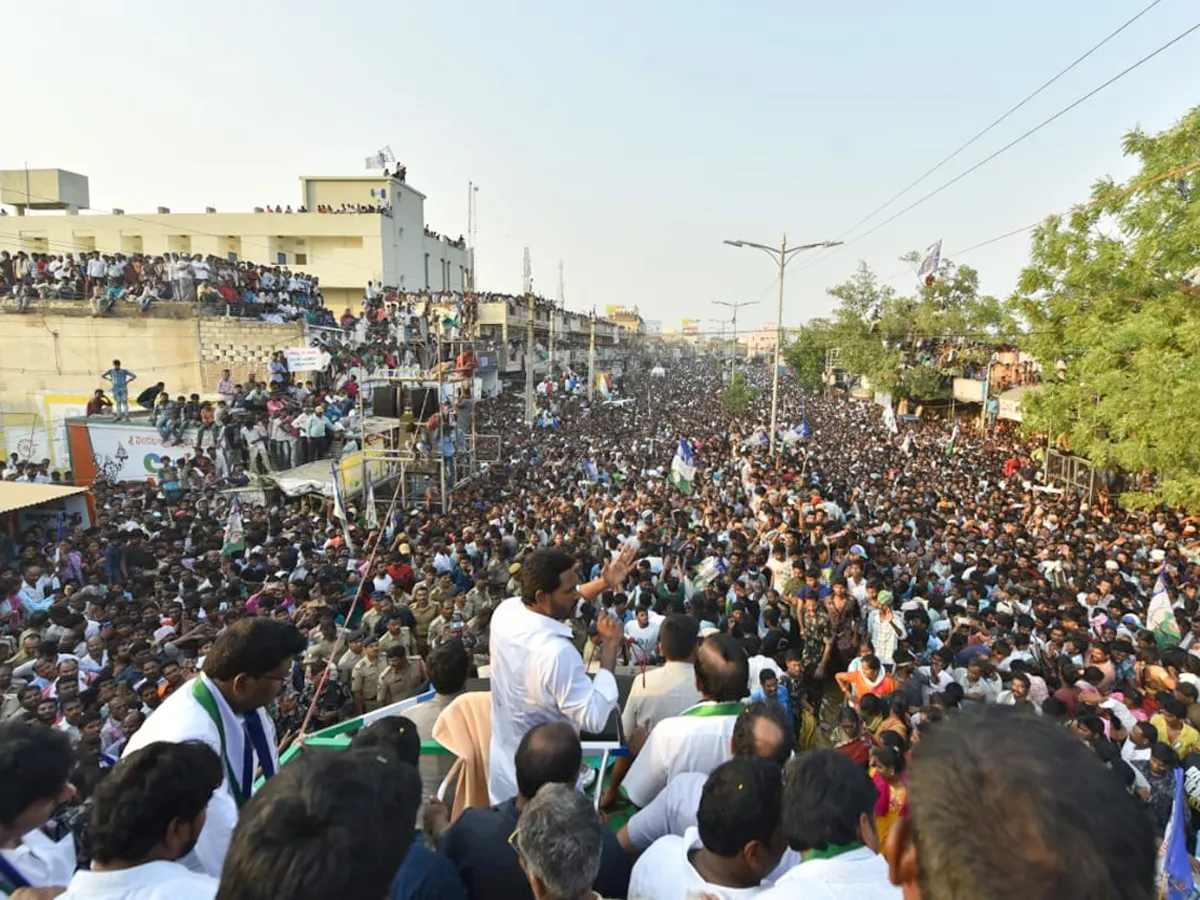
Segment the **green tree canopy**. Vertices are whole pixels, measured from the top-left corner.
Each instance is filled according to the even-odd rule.
[[[1156,493],[1123,498],[1132,503],[1166,502],[1200,510],[1200,314],[1200,297],[1184,289],[1185,278],[1200,264],[1200,170],[1183,171],[1200,159],[1200,107],[1189,112],[1174,128],[1152,135],[1136,129],[1124,137],[1123,152],[1141,163],[1138,174],[1120,186],[1107,177],[1094,184],[1090,201],[1064,215],[1050,218],[1033,233],[1030,264],[1022,273],[1014,299],[1029,327],[1022,345],[1040,361],[1047,384],[1024,402],[1027,428],[1067,435],[1072,449],[1100,466],[1157,473]]]
[[[801,328],[788,330],[787,342],[782,352],[783,360],[794,370],[799,386],[806,390],[817,391],[822,387],[827,351],[836,345],[831,323],[825,319],[813,319]]]
[[[962,352],[1011,341],[1017,330],[1008,305],[994,297],[979,294],[979,277],[976,269],[944,259],[934,284],[917,288],[910,294],[903,294],[881,281],[864,262],[849,280],[827,291],[839,301],[830,330],[831,345],[840,348],[840,366],[849,372],[866,377],[876,390],[920,401],[948,398],[950,392],[945,379],[955,373],[940,368],[939,352],[947,341],[956,341]],[[915,267],[920,258],[914,253],[902,258]]]
[[[761,391],[757,388],[748,385],[745,375],[740,371],[734,373],[729,384],[724,387],[720,395],[722,403],[727,413],[732,416],[737,416],[743,413],[758,396]]]

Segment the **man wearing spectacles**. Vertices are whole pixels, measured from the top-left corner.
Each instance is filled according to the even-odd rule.
[[[125,746],[124,756],[157,741],[177,743],[196,739],[209,745],[221,757],[224,779],[208,804],[206,821],[193,851],[180,861],[192,869],[218,878],[240,810],[251,797],[259,773],[267,780],[279,770],[276,731],[264,708],[281,693],[289,677],[293,660],[306,649],[306,639],[290,622],[256,616],[234,622],[216,640],[204,661],[203,673],[169,696]]]

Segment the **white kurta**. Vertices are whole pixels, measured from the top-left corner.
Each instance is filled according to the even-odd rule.
[[[126,755],[149,744],[162,741],[176,743],[196,739],[208,745],[219,755],[222,751],[220,734],[214,721],[193,695],[190,682],[169,696],[125,745],[122,755]],[[239,811],[223,760],[224,780],[208,804],[206,821],[193,852],[180,861],[193,871],[219,877]],[[232,711],[214,684],[207,681],[220,712],[226,739],[225,752],[234,772],[240,775],[246,738],[242,718]],[[277,739],[273,723],[261,709],[256,711],[263,724],[274,767],[278,772]],[[262,767],[262,761],[256,758],[256,767]]]

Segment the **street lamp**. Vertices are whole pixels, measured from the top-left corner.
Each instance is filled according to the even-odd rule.
[[[737,320],[738,310],[743,307],[756,305],[761,301],[755,300],[753,301],[712,301],[715,305],[719,305],[732,309],[732,327],[733,335],[732,339],[730,381],[731,385],[736,367],[736,359],[738,350],[737,343]]]
[[[784,234],[779,247],[772,247],[758,243],[740,240],[724,240],[725,244],[739,248],[750,247],[764,251],[777,263],[779,270],[779,287],[776,324],[776,344],[774,358],[769,445],[769,452],[773,455],[776,451],[776,435],[778,411],[778,394],[779,372],[783,337],[782,324],[785,273],[788,263],[800,252],[813,249],[834,247],[840,245],[841,241],[826,241],[788,247],[786,234]]]

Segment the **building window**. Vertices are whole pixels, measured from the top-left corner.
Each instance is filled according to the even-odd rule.
[[[425,290],[428,290],[430,287],[429,272],[430,254],[426,251],[424,258],[424,272]]]
[[[442,272],[443,290],[449,290],[449,263],[446,259],[441,260],[442,268]]]
[[[295,255],[295,265],[307,265],[307,254],[297,252]]]
[[[284,252],[277,252],[277,265],[282,266],[287,265],[287,254]]]

